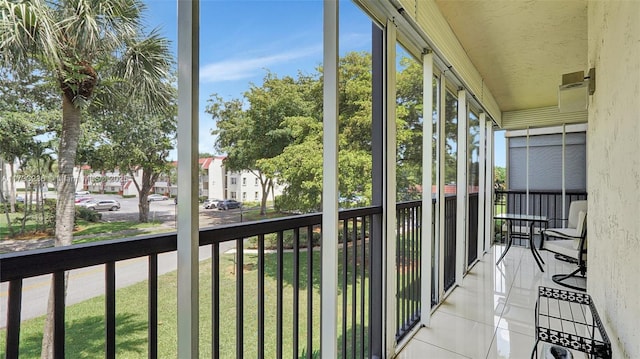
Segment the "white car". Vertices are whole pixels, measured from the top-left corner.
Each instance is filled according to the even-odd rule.
[[[116,211],[120,209],[120,203],[116,200],[91,200],[83,202],[76,205],[84,207],[90,210],[101,210]]]
[[[203,208],[207,209],[216,208],[217,208],[217,204],[222,200],[219,199],[205,199],[203,203]]]
[[[76,196],[89,195],[90,193],[90,192],[85,190],[83,191],[76,191],[75,194]]]
[[[152,194],[148,196],[147,199],[148,202],[155,201],[168,200],[168,197],[160,194]]]

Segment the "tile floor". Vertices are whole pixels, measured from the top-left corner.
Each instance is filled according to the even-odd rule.
[[[545,262],[545,273],[540,272],[529,249],[513,246],[499,265],[494,264],[504,248],[502,245],[496,245],[476,263],[472,269],[464,278],[462,284],[456,288],[432,315],[430,327],[420,329],[408,342],[397,357],[402,359],[423,358],[530,358],[535,341],[535,307],[538,285],[566,289],[557,285],[551,279],[551,275],[559,273],[568,273],[576,267],[574,265],[556,260],[550,252],[542,251],[541,255]],[[584,354],[573,352],[574,358],[585,358]],[[543,347],[540,343],[539,354]],[[540,353],[538,358],[545,358]]]

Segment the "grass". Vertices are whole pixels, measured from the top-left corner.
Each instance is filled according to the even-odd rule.
[[[104,240],[134,237],[140,235],[145,235],[157,233],[161,233],[174,231],[176,229],[161,226],[161,222],[157,221],[154,222],[142,223],[130,221],[114,222],[101,222],[95,223],[77,220],[77,229],[74,233],[74,237],[84,237],[82,238],[74,239],[73,244],[87,243]]]
[[[162,222],[156,221],[143,223],[132,221],[106,222],[90,222],[79,219],[76,222],[76,229],[73,234],[74,237],[83,237],[74,240],[74,244],[91,242],[101,240],[131,237],[140,235],[167,232],[173,229],[160,226]],[[53,237],[52,234],[36,232],[39,228],[34,220],[28,220],[25,229],[25,234],[14,239],[25,239],[48,238]],[[9,232],[6,219],[6,214],[0,215],[0,240],[8,238]],[[21,216],[19,213],[13,213],[9,215],[12,220]],[[20,229],[20,224],[14,224],[14,233]]]
[[[268,208],[265,215],[260,215],[260,207],[258,206],[257,208],[243,209],[243,221],[253,221],[290,216],[290,214],[281,212]]]
[[[147,358],[147,282],[142,282],[116,291],[117,324],[116,345],[118,358]],[[69,358],[89,358],[104,357],[104,295],[66,308],[66,353]],[[220,347],[218,353],[221,358],[235,358],[236,336],[236,280],[234,254],[222,254],[220,260]],[[158,292],[158,350],[160,358],[177,358],[177,280],[176,271],[159,277]],[[258,282],[257,255],[245,254],[243,277],[244,319],[242,323],[244,330],[244,356],[257,358],[257,288]],[[276,357],[277,279],[278,266],[276,254],[265,254],[265,358]],[[211,284],[212,262],[208,260],[200,263],[200,357],[211,357]],[[293,337],[293,316],[294,254],[283,253],[283,357],[292,357]],[[44,318],[40,317],[23,322],[20,337],[20,358],[39,358]],[[320,251],[313,251],[312,311],[310,316],[313,326],[313,346],[311,350],[317,356],[320,344]],[[307,269],[306,252],[301,252],[300,260],[299,349],[299,356],[310,350],[306,348],[307,298]],[[347,285],[348,339],[355,329],[358,339],[365,328],[362,324],[359,306],[355,307],[358,313],[355,327],[351,321],[351,312],[354,308],[351,297],[355,288],[358,299],[364,290],[366,304],[368,296],[368,278],[356,286]],[[0,358],[5,354],[5,330],[0,330]],[[342,309],[343,301],[341,292],[338,298],[338,314]],[[341,321],[338,317],[338,335],[342,336]],[[365,309],[364,323],[368,322],[368,308]],[[343,273],[341,259],[339,273]],[[349,269],[347,277],[352,278]]]
[[[6,213],[0,213],[0,240],[6,238],[10,234],[6,216]],[[22,213],[10,213],[9,215],[14,233],[17,233],[21,227],[21,223],[17,222],[16,221],[25,215]],[[38,226],[36,221],[32,219],[26,221],[25,230],[27,232],[33,232],[42,227]]]

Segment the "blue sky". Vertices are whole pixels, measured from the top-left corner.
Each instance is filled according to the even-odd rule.
[[[322,61],[322,0],[205,0],[201,3],[200,40],[200,127],[199,152],[216,153],[213,144],[215,139],[210,133],[215,124],[213,119],[204,110],[210,95],[216,93],[226,99],[241,98],[252,82],[259,86],[268,70],[280,76],[289,75],[295,76],[298,72],[313,73]],[[343,54],[349,51],[371,51],[371,20],[349,0],[342,0],[340,4],[340,47]],[[175,0],[145,0],[148,7],[147,22],[150,28],[159,26],[162,33],[172,41],[175,54],[177,31],[177,4]],[[504,150],[504,143],[500,144],[496,141],[496,162],[499,166]],[[175,151],[171,154],[172,160],[177,158]]]
[[[322,1],[316,0],[215,0],[201,2],[200,57],[200,152],[216,153],[213,144],[214,138],[209,133],[215,125],[214,120],[203,111],[210,95],[216,93],[226,99],[236,98],[240,99],[251,83],[259,86],[268,70],[281,77],[287,75],[295,76],[298,72],[313,73],[322,61]],[[370,37],[371,21],[349,1],[341,1],[341,25],[340,42],[342,51],[370,51]],[[176,0],[147,0],[148,11],[147,22],[150,27],[160,26],[163,34],[172,40],[175,50],[177,34]],[[177,157],[174,151],[173,160]]]

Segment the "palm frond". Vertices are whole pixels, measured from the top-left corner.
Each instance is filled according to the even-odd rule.
[[[6,0],[0,0],[0,59],[3,67],[12,68],[17,74],[25,70],[25,65],[29,64],[31,59],[37,57],[41,58],[49,70],[54,70],[59,58],[58,48],[55,41],[55,21],[53,9],[41,0],[35,0],[17,3]]]
[[[144,4],[138,0],[72,0],[66,2],[66,6],[60,10],[64,13],[59,23],[61,30],[60,34],[65,38],[60,38],[60,42],[91,64],[96,57],[111,53],[124,45],[126,39],[135,38],[141,25],[141,12],[144,8]]]
[[[116,71],[117,76],[131,84],[131,97],[141,99],[150,112],[156,112],[170,105],[174,100],[174,90],[169,82],[171,75],[170,71],[173,61],[169,48],[169,40],[159,35],[157,30],[153,30],[146,38],[129,42]]]

